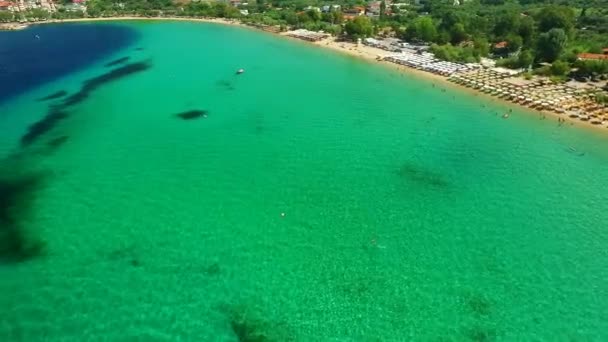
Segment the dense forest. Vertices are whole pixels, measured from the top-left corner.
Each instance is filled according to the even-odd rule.
[[[304,28],[323,31],[353,39],[376,35],[392,35],[408,41],[429,43],[436,57],[451,61],[473,62],[487,56],[495,57],[500,65],[512,68],[534,68],[537,73],[563,77],[574,67],[581,76],[608,74],[608,61],[577,61],[577,54],[585,52],[600,54],[608,47],[608,0],[408,0],[401,4],[381,1],[379,11],[372,16],[352,16],[354,6],[369,6],[368,2],[360,0],[327,1],[311,0],[257,0],[235,7],[226,2],[214,2],[178,0],[89,0],[86,14],[63,9],[51,16],[59,18],[65,18],[84,15],[93,17],[122,15],[238,18],[244,22],[257,25],[275,25],[283,28]],[[36,18],[45,18],[52,15],[39,10],[25,15]],[[325,5],[340,5],[323,12],[317,9]],[[9,20],[4,13],[0,20]]]

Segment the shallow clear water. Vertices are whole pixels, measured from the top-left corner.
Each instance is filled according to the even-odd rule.
[[[47,171],[48,176],[23,224],[46,242],[46,256],[26,262],[0,265],[0,340],[19,341],[53,340],[80,341],[85,333],[91,340],[202,341],[236,341],[239,333],[264,334],[270,341],[537,340],[608,340],[608,241],[605,181],[608,175],[608,141],[604,136],[540,119],[515,109],[508,121],[500,118],[506,107],[455,90],[305,44],[245,29],[205,23],[125,23],[140,39],[89,68],[68,75],[0,105],[0,141],[1,155],[20,155],[28,169]],[[23,149],[19,141],[29,125],[45,116],[50,103],[32,101],[62,88],[77,93],[83,81],[110,71],[104,64],[127,55],[130,62],[149,61],[151,68],[99,86],[81,102],[66,108],[70,115]],[[207,118],[181,120],[174,115],[192,109],[208,110]],[[46,144],[50,139],[67,136],[65,143],[52,150]]]

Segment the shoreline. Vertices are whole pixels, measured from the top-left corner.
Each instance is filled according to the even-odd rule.
[[[89,18],[59,19],[54,19],[29,23],[25,25],[40,25],[49,24],[66,23],[89,22],[118,21],[182,21],[199,22],[212,23],[236,26],[249,26],[237,20],[230,20],[222,18],[202,18],[180,17],[148,17],[126,16],[124,17],[111,17]]]
[[[309,42],[293,37],[288,36],[285,32],[270,32],[257,27],[245,24],[237,20],[231,20],[223,18],[201,18],[179,17],[146,17],[126,16],[123,17],[85,18],[65,19],[56,19],[25,24],[29,25],[37,25],[67,23],[115,21],[177,21],[211,23],[249,28],[294,40],[314,46],[323,48],[358,58],[364,61],[390,68],[398,72],[422,79],[427,82],[437,82],[446,87],[460,91],[509,108],[516,108],[531,115],[541,116],[551,121],[558,123],[558,119],[564,121],[561,125],[578,127],[598,133],[607,134],[608,130],[603,126],[594,125],[588,122],[572,118],[566,115],[556,113],[552,111],[535,109],[521,104],[512,102],[506,99],[493,96],[489,94],[451,82],[448,77],[428,72],[386,61],[376,59],[380,57],[386,57],[392,53],[378,48],[345,41],[337,41],[335,37],[331,37],[315,42]]]
[[[423,79],[428,82],[436,82],[442,85],[439,87],[449,88],[460,91],[509,108],[517,109],[530,115],[545,117],[545,119],[559,125],[558,119],[565,121],[559,126],[569,126],[578,127],[605,135],[608,131],[605,126],[591,124],[590,122],[572,118],[566,115],[547,110],[540,110],[536,109],[482,92],[472,88],[466,87],[450,81],[448,77],[412,68],[383,60],[377,60],[378,55],[384,57],[392,54],[387,51],[377,48],[364,45],[360,45],[350,42],[339,42],[333,37],[316,42],[309,43],[309,44],[333,50],[339,52],[387,67],[402,73]],[[308,42],[300,40],[305,43]]]

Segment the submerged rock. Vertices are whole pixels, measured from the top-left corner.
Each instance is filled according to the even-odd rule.
[[[447,180],[443,176],[443,175],[435,171],[426,169],[418,165],[409,162],[403,164],[398,172],[399,176],[408,180],[412,182],[423,184],[423,185],[441,188],[447,187],[449,184]]]
[[[44,134],[48,132],[52,129],[62,120],[68,117],[67,112],[61,110],[53,107],[45,117],[29,126],[27,131],[21,138],[21,146],[23,147],[31,144],[40,137]]]
[[[128,61],[129,61],[130,57],[126,56],[126,57],[119,58],[108,63],[103,66],[107,67],[110,67],[122,64]]]
[[[69,138],[69,137],[64,135],[50,140],[47,142],[47,146],[54,148],[56,148],[64,144]]]
[[[80,91],[65,99],[62,104],[64,106],[71,106],[81,102],[88,97],[93,90],[95,90],[102,85],[109,83],[133,74],[148,70],[152,65],[148,62],[138,62],[134,63],[131,63],[112,70],[99,76],[84,81]]]
[[[3,262],[17,262],[24,261],[39,255],[43,252],[44,244],[38,239],[31,235],[31,232],[27,231],[23,224],[23,219],[29,214],[36,192],[40,187],[42,183],[42,176],[39,174],[23,174],[14,171],[10,173],[0,171],[0,260]]]
[[[29,126],[28,131],[21,137],[21,146],[26,147],[34,142],[43,135],[51,130],[61,121],[68,117],[68,111],[69,107],[73,106],[83,101],[95,90],[103,85],[120,79],[133,74],[144,71],[152,66],[147,62],[138,62],[125,65],[93,78],[84,81],[79,91],[64,99],[58,104],[49,107],[49,110],[45,117]]]
[[[48,96],[37,99],[39,102],[51,100],[60,98],[65,96],[68,94],[67,91],[61,90],[49,95]]]
[[[208,116],[208,111],[204,110],[192,110],[183,112],[174,115],[184,120],[190,120],[200,118],[202,117],[205,118]]]

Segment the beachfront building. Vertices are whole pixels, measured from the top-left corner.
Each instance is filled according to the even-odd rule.
[[[577,55],[578,59],[581,60],[601,60],[608,61],[608,48],[604,48],[602,54],[586,53],[582,53]]]
[[[303,29],[297,29],[299,30],[290,31],[286,33],[286,35],[292,37],[308,41],[314,42],[319,41],[328,37],[329,35],[330,34],[320,32],[316,32]]]
[[[325,5],[321,7],[321,11],[324,13],[326,13],[332,11],[338,11],[342,8],[341,7],[340,5]]]
[[[0,0],[0,11],[24,12],[33,9],[41,9],[45,10],[49,12],[54,12],[57,10],[56,6],[53,1],[49,0],[40,0],[36,1],[30,0],[27,1],[23,0],[17,0],[13,2],[9,1],[4,1]]]
[[[0,11],[13,11],[13,3],[6,1],[0,1]]]
[[[359,6],[354,6],[354,7],[349,9],[345,9],[343,12],[345,16],[360,16],[365,14],[365,7]]]

